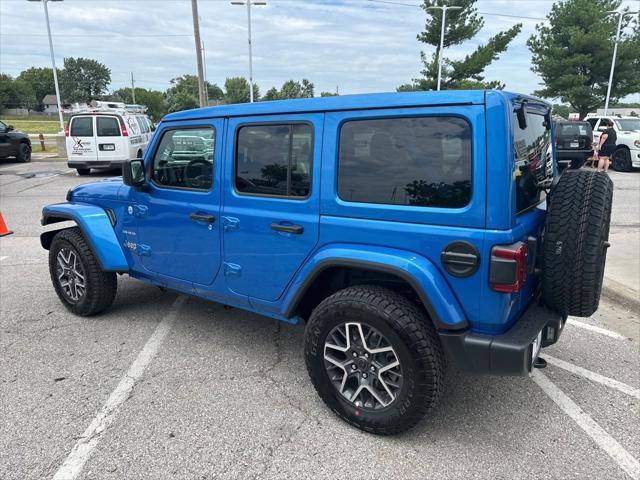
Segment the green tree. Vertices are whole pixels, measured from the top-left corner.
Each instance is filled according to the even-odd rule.
[[[163,92],[155,90],[149,90],[144,88],[136,87],[135,89],[136,103],[147,107],[147,114],[156,122],[160,120],[168,111]],[[132,93],[131,88],[122,88],[115,91],[113,96],[118,100],[127,103],[133,103]]]
[[[88,102],[106,92],[108,86],[111,82],[111,70],[97,60],[82,58],[74,58],[70,57],[64,59],[64,67],[60,77],[60,86],[64,99],[71,102]]]
[[[320,96],[323,97],[335,96],[339,96],[339,94],[334,92],[330,92],[324,91],[320,93]]]
[[[174,78],[170,82],[171,85],[165,93],[165,100],[166,106],[169,112],[179,111],[181,110],[197,108],[200,106],[199,102],[198,81],[197,76],[189,74]],[[209,101],[223,100],[224,95],[222,90],[218,85],[205,82],[205,86],[207,90]]]
[[[564,0],[554,4],[544,24],[537,25],[537,33],[530,37],[527,43],[532,53],[532,70],[542,78],[544,87],[534,94],[547,98],[558,98],[563,102],[570,104],[579,114],[582,120],[589,112],[604,104],[608,83],[613,46],[617,27],[617,16],[606,15],[606,11],[619,10],[621,0]],[[611,100],[615,101],[628,94],[640,91],[640,27],[637,18],[627,15],[623,21],[623,27],[631,27],[632,33],[622,32],[618,49],[616,66],[611,89]]]
[[[21,79],[14,79],[10,76],[6,74],[0,74],[0,108],[22,108],[33,109],[37,103],[35,96],[30,84]]]
[[[504,88],[504,84],[498,81],[485,81],[483,74],[484,70],[506,50],[509,44],[521,31],[522,25],[517,24],[509,29],[490,38],[486,44],[478,46],[475,51],[468,55],[464,59],[456,61],[444,58],[442,64],[441,89],[477,89]],[[438,59],[442,21],[442,10],[430,10],[429,7],[442,5],[440,0],[423,0],[422,7],[425,11],[427,16],[425,30],[417,36],[419,42],[435,47],[435,52],[429,55],[423,51],[421,57],[423,68],[421,72],[422,78],[414,79],[412,83],[399,86],[397,91],[433,90],[437,88]],[[445,19],[445,32],[443,48],[461,44],[475,36],[484,27],[484,20],[479,15],[475,6],[476,0],[454,0],[447,2],[449,6],[462,6],[461,10],[448,10]]]
[[[278,100],[304,98],[312,98],[314,95],[314,84],[307,79],[303,79],[301,82],[290,80],[286,81],[282,86],[280,90],[274,87],[267,91],[262,100]]]
[[[21,72],[17,78],[17,80],[23,81],[29,84],[34,94],[37,106],[36,107],[37,109],[42,110],[42,100],[46,95],[55,93],[55,88],[52,68],[42,67],[31,67]],[[60,75],[60,71],[58,71],[58,75]]]
[[[250,101],[249,82],[243,77],[230,77],[225,80],[224,88],[225,87],[224,101],[229,104],[240,103],[246,103]],[[253,89],[254,101],[258,101],[260,98],[258,85],[254,84]]]
[[[568,119],[569,114],[571,113],[572,109],[570,106],[561,104],[554,104],[553,107],[553,113],[565,119]]]

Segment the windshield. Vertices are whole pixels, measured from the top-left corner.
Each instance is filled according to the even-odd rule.
[[[640,130],[640,118],[636,119],[616,119],[615,122],[619,130],[624,131],[629,131]]]

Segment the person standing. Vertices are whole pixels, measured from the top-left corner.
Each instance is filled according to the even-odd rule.
[[[608,172],[610,162],[609,159],[615,150],[617,138],[617,135],[613,127],[613,122],[607,119],[603,119],[599,125],[607,127],[600,137],[599,141],[598,158],[599,158],[597,171],[601,171]]]

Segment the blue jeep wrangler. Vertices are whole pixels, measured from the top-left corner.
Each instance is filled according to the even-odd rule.
[[[408,429],[433,408],[442,391],[447,358],[464,370],[483,374],[522,375],[529,373],[541,347],[556,343],[568,315],[589,316],[598,308],[611,211],[612,183],[605,173],[572,171],[556,176],[550,106],[537,98],[495,91],[451,91],[360,95],[223,106],[172,113],[161,121],[144,158],[127,161],[121,177],[79,186],[69,191],[66,202],[44,207],[42,225],[71,220],[77,225],[41,234],[42,247],[49,250],[51,279],[57,294],[67,309],[79,315],[95,315],[110,306],[116,294],[117,274],[127,274],[145,282],[306,327],[304,352],[308,372],[319,395],[336,414],[359,429],[387,435]]]

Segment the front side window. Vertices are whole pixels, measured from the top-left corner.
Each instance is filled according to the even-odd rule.
[[[71,120],[70,136],[75,137],[93,137],[93,117],[76,117]]]
[[[152,173],[152,178],[156,184],[164,187],[185,188],[204,190],[212,189],[213,182],[213,167],[215,147],[215,129],[208,127],[202,128],[177,129],[164,132],[162,138],[153,158]]]
[[[550,145],[550,130],[547,125],[544,115],[526,112],[526,121],[527,125],[525,129],[521,129],[518,124],[517,115],[514,111],[512,119],[515,147],[515,162],[516,202],[517,212],[521,212],[538,203],[542,200],[542,191],[539,184],[545,180],[549,173],[548,169],[551,152]]]
[[[458,208],[468,204],[471,197],[471,178],[472,166],[471,143],[471,127],[465,119],[454,117],[434,117],[396,118],[349,121],[342,126],[340,133],[338,184],[338,194],[343,201],[418,206]]]
[[[640,119],[616,119],[614,121],[619,131],[640,131]]]
[[[112,137],[121,135],[120,127],[118,119],[114,117],[97,117],[97,137]]]
[[[295,124],[274,124],[241,126],[238,130],[236,144],[236,168],[235,185],[238,192],[247,194],[270,195],[303,198],[309,196],[311,185],[312,153],[312,125],[301,123]]]

